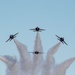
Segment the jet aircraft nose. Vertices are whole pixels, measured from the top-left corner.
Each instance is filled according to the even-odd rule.
[[[36,51],[35,54],[39,54],[40,53]]]
[[[36,28],[36,31],[39,31],[39,28]]]
[[[10,38],[13,39],[15,37],[12,35],[10,35]]]
[[[60,41],[64,41],[64,38],[60,38]]]

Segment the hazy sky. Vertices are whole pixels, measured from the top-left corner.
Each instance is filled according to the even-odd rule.
[[[46,31],[40,33],[43,49],[45,53],[49,50],[48,49],[55,45],[55,44],[59,42],[56,37],[55,34],[59,35],[60,36],[65,38],[65,40],[68,44],[68,46],[64,45],[66,44],[61,44],[61,45],[58,51],[55,55],[56,61],[58,63],[60,63],[72,57],[75,57],[75,0],[43,0],[0,0],[0,55],[15,55],[18,59],[19,55],[15,44],[13,41],[6,43],[5,42],[9,37],[10,34],[16,34],[14,33],[19,32],[16,39],[18,40],[27,46],[29,52],[34,50],[34,44],[36,33],[29,30],[29,29],[37,27],[37,26],[41,28],[46,29]],[[67,71],[67,74],[65,75],[74,75],[75,73],[75,62],[74,62]],[[5,73],[6,65],[2,62],[0,60],[0,73],[1,75],[5,75]]]

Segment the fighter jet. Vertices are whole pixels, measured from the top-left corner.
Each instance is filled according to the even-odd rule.
[[[35,51],[34,52],[30,52],[30,53],[37,54],[42,54],[44,52]]]
[[[10,35],[8,40],[6,41],[7,43],[10,39],[10,41],[15,38],[18,33],[17,33],[13,35]]]
[[[68,45],[64,40],[64,38],[63,37],[59,37],[57,34],[56,36],[60,42],[61,41],[64,45],[64,42],[67,46]]]
[[[35,31],[38,32],[44,31],[46,29],[41,29],[38,27],[37,27],[33,29],[29,29],[32,30],[35,32]]]

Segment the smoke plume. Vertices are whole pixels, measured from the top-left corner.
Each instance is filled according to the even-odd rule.
[[[54,55],[58,50],[61,44],[61,42],[56,43],[53,47],[49,49],[46,55],[46,57],[47,58],[43,59],[43,55],[45,54],[41,53],[43,54],[38,54],[32,53],[33,57],[31,57],[31,56],[27,49],[26,45],[22,44],[22,43],[15,39],[14,38],[14,43],[15,43],[20,56],[20,58],[18,62],[16,58],[16,57],[11,56],[7,55],[3,56],[0,56],[0,60],[4,62],[5,63],[7,67],[6,71],[6,75],[66,75],[66,72],[67,70],[70,66],[75,60],[75,57],[71,58],[70,58],[67,60],[59,64],[56,64],[56,63]],[[34,46],[34,50],[31,52],[40,51],[38,52],[43,52],[43,49],[41,41],[39,32],[37,32],[35,41]]]

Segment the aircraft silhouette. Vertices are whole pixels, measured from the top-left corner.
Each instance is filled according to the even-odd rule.
[[[63,37],[59,37],[57,34],[56,36],[60,42],[61,41],[64,45],[64,42],[67,46],[68,45],[64,40],[64,38]]]
[[[18,33],[17,33],[13,35],[10,35],[8,40],[6,41],[7,43],[10,39],[10,41],[15,38]]]
[[[35,51],[34,52],[30,52],[30,53],[37,54],[42,54],[44,52]]]
[[[29,29],[32,30],[35,32],[35,31],[38,32],[44,31],[46,29],[41,29],[38,27],[37,27],[33,29]]]

